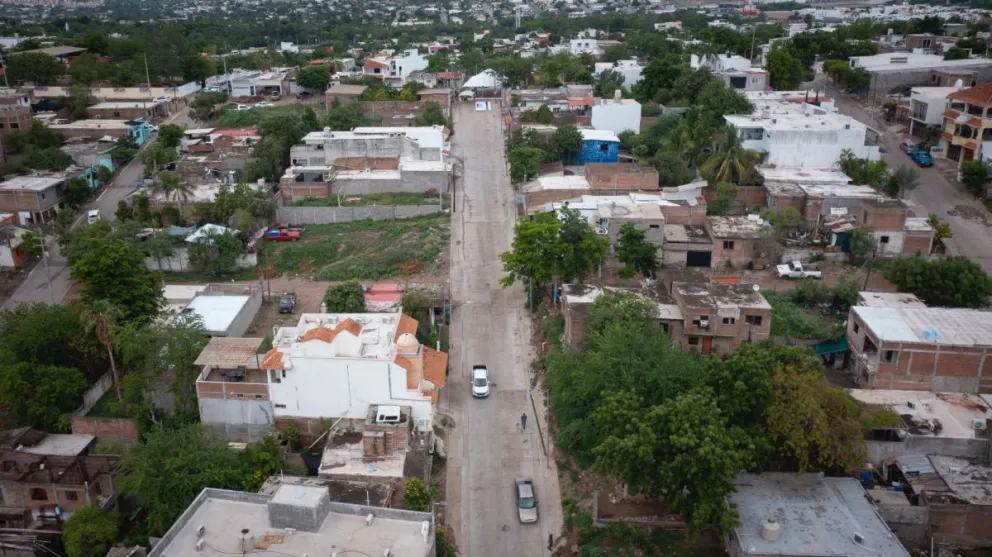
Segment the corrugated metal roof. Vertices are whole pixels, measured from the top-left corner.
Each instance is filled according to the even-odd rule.
[[[902,455],[895,460],[903,474],[908,477],[936,473],[936,471],[928,457],[921,455]]]

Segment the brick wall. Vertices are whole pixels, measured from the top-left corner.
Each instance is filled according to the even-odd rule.
[[[768,198],[767,191],[764,187],[748,186],[739,187],[732,212],[741,212],[747,207],[763,207],[767,205]],[[716,198],[716,188],[708,186],[703,188],[703,196],[709,204]]]
[[[24,107],[19,107],[12,110],[0,110],[0,135],[4,135],[13,131],[25,131],[31,126],[32,118],[32,114],[30,108]]]
[[[67,139],[78,138],[78,137],[97,140],[105,136],[118,137],[128,136],[128,129],[120,128],[58,128],[54,130],[63,134]]]
[[[44,204],[37,193],[29,191],[0,191],[0,211],[15,213],[19,211],[27,211],[38,212],[47,209],[50,205],[47,198]],[[55,190],[46,191],[46,197],[51,197],[55,195]]]
[[[544,190],[525,194],[526,204],[527,208],[542,207],[548,203],[559,202],[566,200],[588,193],[588,190]]]
[[[290,180],[280,182],[280,192],[285,204],[293,204],[296,200],[308,197],[312,197],[321,198],[328,197],[328,183],[324,182],[297,182]]]
[[[363,170],[367,168],[374,170],[397,170],[399,167],[399,159],[395,157],[341,157],[334,160],[333,167],[337,170]]]
[[[757,254],[757,250],[755,246],[755,240],[742,238],[713,238],[713,254],[711,266],[715,268],[725,265],[729,262],[735,266],[744,266],[753,261]]]
[[[627,163],[590,163],[585,166],[585,175],[590,184],[592,190],[641,190],[645,191],[658,189],[659,177],[657,171],[652,168],[641,167]],[[598,195],[604,192],[597,192]]]
[[[913,255],[917,253],[924,255],[930,254],[933,242],[933,236],[932,232],[924,233],[907,232],[904,237],[903,254]]]
[[[927,505],[929,510],[931,535],[938,540],[945,541],[955,541],[969,543],[986,543],[992,540],[992,507],[975,505],[943,503],[935,503],[927,501]]]
[[[81,434],[94,435],[98,441],[109,441],[118,442],[130,445],[137,443],[138,437],[137,426],[135,420],[126,418],[73,417],[71,425],[73,434]]]
[[[877,231],[903,231],[906,217],[906,208],[881,207],[871,203],[863,203],[858,216],[858,220],[866,226],[872,227]]]
[[[268,385],[263,383],[198,381],[196,384],[197,394],[197,398],[206,398],[244,400],[256,400],[269,401]]]

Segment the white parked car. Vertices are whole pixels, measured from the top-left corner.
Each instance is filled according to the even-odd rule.
[[[489,396],[490,392],[490,386],[488,368],[484,365],[474,365],[472,369],[472,396],[479,398],[484,398]]]
[[[99,209],[89,210],[87,216],[87,220],[88,224],[93,224],[100,220],[101,220],[101,214]]]
[[[528,478],[519,478],[515,481],[517,498],[518,516],[520,523],[535,523],[538,519],[538,508],[532,479]]]
[[[167,96],[162,96],[154,98],[154,102],[171,102],[172,98],[173,97]]]
[[[822,273],[816,265],[805,265],[798,261],[793,261],[786,264],[781,264],[776,266],[777,273],[779,278],[791,278],[795,279],[808,278],[822,278]]]
[[[247,105],[243,104],[238,104],[235,108],[236,111],[246,111],[251,109],[252,108]]]
[[[255,104],[256,109],[257,108],[267,108],[275,106],[272,102],[262,101],[264,102],[259,102]]]

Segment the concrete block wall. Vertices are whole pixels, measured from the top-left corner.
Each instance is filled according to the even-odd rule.
[[[906,455],[923,455],[938,454],[943,456],[965,458],[969,459],[984,458],[988,451],[989,439],[978,439],[952,438],[910,434],[902,441],[880,441],[870,440],[866,441],[866,445],[868,461],[881,470],[890,459]]]
[[[992,539],[992,506],[932,502],[928,500],[926,503],[929,509],[930,519],[929,523],[931,535],[938,541],[965,544],[987,545]]]
[[[279,221],[296,224],[327,224],[349,222],[360,220],[385,220],[403,218],[410,218],[442,212],[438,205],[391,205],[389,206],[361,207],[279,207],[277,217]]]
[[[177,271],[182,272],[190,270],[190,266],[187,251],[185,247],[180,247],[175,250],[173,256],[158,258],[149,256],[144,258],[144,263],[146,268],[153,271],[164,271],[162,272]],[[237,264],[238,268],[249,268],[254,267],[257,263],[257,253],[248,253],[239,257]]]
[[[106,441],[122,443],[128,445],[136,444],[138,439],[137,425],[134,419],[124,418],[101,418],[76,416],[72,418],[71,425],[72,434],[94,435],[98,441]]]

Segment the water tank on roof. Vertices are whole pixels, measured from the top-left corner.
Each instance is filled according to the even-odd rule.
[[[767,520],[762,524],[761,537],[767,541],[774,541],[778,540],[781,532],[781,526],[776,520]]]

